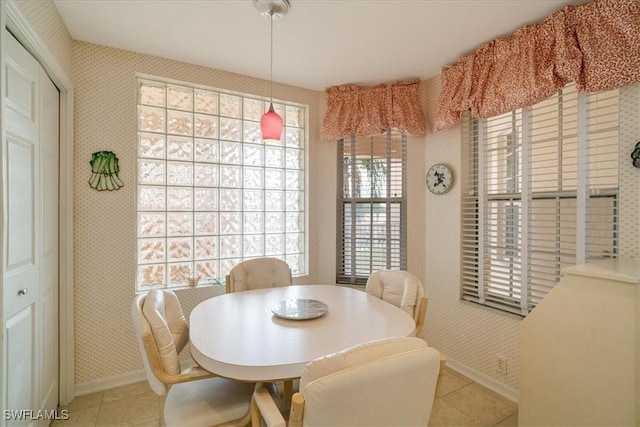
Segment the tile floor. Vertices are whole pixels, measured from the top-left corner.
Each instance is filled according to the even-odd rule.
[[[60,408],[69,410],[69,419],[52,421],[51,427],[105,427],[109,426],[128,427],[160,427],[164,425],[162,421],[163,398],[153,393],[145,381],[77,397],[68,405]],[[517,406],[509,401],[451,370],[447,370],[443,378],[439,396],[435,401],[429,425],[430,427],[451,426],[517,426]]]
[[[434,403],[428,427],[461,426],[486,426],[509,427],[518,426],[518,418],[517,405],[510,401],[451,370],[447,369],[443,377],[438,397]]]

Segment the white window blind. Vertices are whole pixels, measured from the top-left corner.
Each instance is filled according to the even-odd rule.
[[[338,230],[337,283],[365,283],[371,272],[380,269],[406,269],[406,136],[396,132],[388,131],[382,136],[364,137],[352,135],[339,141],[338,156],[338,212],[337,216]]]
[[[305,106],[288,103],[277,103],[273,105],[285,121],[281,141],[263,141],[260,132],[260,119],[270,102],[246,95],[210,88],[149,78],[139,78],[138,82],[137,199],[137,272],[136,289],[140,291],[156,287],[187,287],[190,278],[199,278],[199,284],[219,283],[232,266],[245,259],[267,256],[283,259],[290,265],[294,274],[307,273],[306,253],[307,237],[305,150],[307,113]]]
[[[591,94],[579,94],[571,83],[553,96],[539,104],[489,119],[472,120],[467,117],[463,126],[463,146],[467,147],[463,199],[461,248],[462,268],[461,298],[524,316],[535,307],[560,278],[560,271],[565,266],[606,257],[616,257],[618,253],[618,159],[620,110],[619,89]]]

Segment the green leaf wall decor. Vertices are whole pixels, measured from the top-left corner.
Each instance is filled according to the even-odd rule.
[[[123,186],[124,184],[118,176],[119,168],[118,159],[114,153],[110,151],[100,151],[92,154],[92,157],[90,162],[92,173],[89,183],[91,187],[99,191],[106,190],[116,190]]]

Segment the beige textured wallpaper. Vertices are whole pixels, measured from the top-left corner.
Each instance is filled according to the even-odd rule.
[[[450,358],[495,380],[514,390],[518,389],[518,318],[461,302],[459,298],[460,268],[459,254],[460,218],[461,201],[459,180],[461,165],[460,127],[455,127],[427,135],[426,144],[425,169],[436,163],[447,163],[454,171],[454,185],[451,191],[444,195],[428,194],[425,203],[425,249],[426,291],[429,301],[424,336],[428,343],[446,354]],[[436,77],[422,83],[426,92],[426,112],[429,129],[431,127],[440,90],[440,78]],[[508,360],[507,375],[497,374],[495,354],[506,356]]]
[[[72,76],[72,39],[54,3],[50,0],[16,0],[15,2],[29,22],[33,29],[38,33],[40,37],[45,43],[64,71],[68,76]]]

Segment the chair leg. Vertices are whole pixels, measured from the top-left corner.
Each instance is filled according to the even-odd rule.
[[[283,397],[283,403],[282,407],[284,408],[288,408],[291,403],[291,399],[293,394],[293,380],[285,380],[284,382]]]
[[[250,407],[251,421],[251,426],[260,426],[261,424],[261,417],[260,412],[257,405],[255,401],[255,397],[252,396]]]
[[[292,396],[288,427],[301,427],[304,413],[304,408],[305,402],[304,397],[301,393],[296,393]]]

